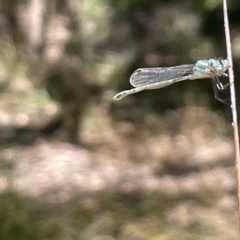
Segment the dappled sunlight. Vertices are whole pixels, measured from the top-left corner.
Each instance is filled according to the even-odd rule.
[[[177,135],[167,133],[171,128],[168,124],[159,126],[159,131],[152,133],[151,126],[135,126],[129,123],[118,123],[113,129],[111,120],[94,108],[88,113],[90,118],[82,134],[87,144],[85,148],[58,141],[39,140],[30,146],[17,146],[1,152],[2,164],[10,164],[14,166],[9,177],[2,178],[1,191],[10,188],[20,195],[33,198],[41,205],[50,204],[54,206],[61,204],[69,205],[78,195],[79,207],[84,211],[90,211],[95,216],[93,222],[83,224],[82,236],[91,236],[98,235],[99,231],[112,232],[121,221],[121,237],[141,236],[145,239],[151,239],[152,234],[162,228],[168,238],[170,233],[175,235],[172,227],[182,228],[194,234],[200,229],[205,229],[209,236],[215,236],[215,228],[221,226],[222,239],[226,239],[225,232],[233,220],[230,213],[237,208],[235,199],[232,195],[236,187],[234,165],[229,159],[233,159],[233,153],[232,144],[222,135],[210,137],[209,133],[201,134],[201,140],[192,141],[192,133],[184,135],[181,131],[187,132],[181,126]],[[150,231],[143,231],[147,225]],[[124,216],[126,210],[130,216]],[[138,216],[138,211],[145,212]],[[208,121],[201,123],[209,125]],[[177,122],[181,125],[185,123]],[[236,232],[232,232],[234,237]],[[136,208],[132,207],[132,203]]]

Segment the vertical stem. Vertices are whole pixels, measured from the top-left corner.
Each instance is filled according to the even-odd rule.
[[[236,104],[235,89],[234,80],[233,65],[232,56],[231,45],[230,36],[229,25],[227,7],[227,0],[223,0],[223,12],[224,18],[225,36],[226,40],[227,56],[228,61],[230,66],[228,71],[229,73],[230,88],[231,98],[231,105],[233,122],[232,122],[234,137],[235,154],[235,158],[237,174],[237,182],[238,202],[238,206],[239,226],[239,232],[240,230],[240,168],[240,164],[239,143],[239,139],[238,130],[237,117]]]

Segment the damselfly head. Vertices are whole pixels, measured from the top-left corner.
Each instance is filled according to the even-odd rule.
[[[225,72],[229,67],[228,60],[226,59],[219,59],[221,60],[213,59],[212,58],[208,60],[208,62],[209,66],[214,68],[214,69],[218,71],[222,71]]]

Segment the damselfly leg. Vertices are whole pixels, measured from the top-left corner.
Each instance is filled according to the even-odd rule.
[[[212,83],[215,99],[225,104],[230,105],[230,99],[222,99],[220,96],[220,91],[222,91],[228,88],[229,87],[229,83],[228,83],[224,85],[222,84],[217,76],[213,77],[211,81],[212,81]]]

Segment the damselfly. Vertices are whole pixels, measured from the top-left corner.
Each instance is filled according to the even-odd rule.
[[[215,98],[220,101],[225,103],[227,102],[219,97],[219,90],[223,90],[227,88],[229,84],[224,85],[220,82],[219,77],[225,77],[229,76],[225,73],[229,66],[227,59],[220,60],[212,59],[208,60],[200,60],[195,64],[189,64],[170,67],[144,68],[140,68],[133,72],[130,78],[130,82],[135,88],[129,90],[123,91],[117,94],[112,98],[115,100],[119,100],[129,95],[145,90],[149,90],[161,88],[165,87],[177,82],[187,80],[191,80],[207,78],[211,78],[213,86]]]

